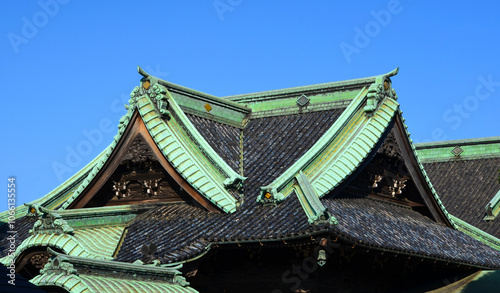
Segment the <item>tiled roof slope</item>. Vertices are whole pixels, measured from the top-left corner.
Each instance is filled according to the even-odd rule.
[[[167,206],[152,210],[133,222],[128,229],[126,238],[115,260],[131,262],[141,258],[140,247],[145,244],[154,243],[158,248],[156,255],[163,263],[173,263],[189,259],[202,254],[211,244],[233,242],[277,240],[301,235],[305,236],[321,228],[316,226],[310,226],[297,198],[293,197],[283,204],[278,206],[256,206],[228,215],[210,213],[202,209],[184,204]]]
[[[96,182],[97,175],[110,160],[116,152],[116,148],[124,138],[124,133],[142,121],[145,125],[146,131],[170,165],[205,198],[225,212],[234,212],[238,204],[237,200],[228,190],[228,186],[244,179],[228,166],[226,162],[219,156],[199,133],[186,116],[167,90],[156,83],[150,87],[148,80],[146,86],[136,87],[132,93],[131,104],[126,115],[122,117],[118,132],[113,143],[107,150],[104,156],[92,170],[84,182],[64,204],[63,209],[70,208],[72,204],[76,203],[89,186]],[[151,76],[151,82],[155,82]],[[162,108],[168,108],[168,111]]]
[[[236,127],[225,124],[191,114],[186,115],[190,120],[191,122],[210,145],[219,155],[234,171],[239,172],[240,168],[240,137],[242,130]]]
[[[54,238],[46,234],[38,234],[38,238],[29,233],[38,217],[24,215],[16,220],[15,225],[16,233],[16,256],[23,252],[23,250],[33,246],[38,246],[37,240],[41,240],[46,244],[59,245],[73,243],[89,254],[99,255],[105,258],[110,258],[115,249],[126,222],[134,218],[137,214],[141,214],[150,208],[146,205],[140,206],[118,206],[98,208],[81,209],[77,210],[58,211],[59,215],[74,229],[74,236],[67,235],[59,240],[56,234]],[[7,248],[9,245],[9,240],[5,237],[0,240],[0,258],[5,257],[9,252]],[[0,233],[7,235],[7,223],[0,227]],[[20,245],[27,239],[24,245]]]
[[[500,237],[500,219],[497,218],[491,221],[484,221],[486,214],[485,207],[500,189],[500,184],[498,184],[498,171],[500,168],[500,157],[495,158],[469,159],[463,159],[451,160],[443,162],[436,162],[424,163],[425,168],[448,211],[455,216],[476,227],[496,237]]]

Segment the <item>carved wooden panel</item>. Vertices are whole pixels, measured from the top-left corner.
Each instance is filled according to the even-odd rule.
[[[188,196],[163,168],[154,153],[141,135],[138,135],[131,144],[130,148],[126,152],[120,162],[118,167],[94,198],[89,202],[88,207],[145,203],[183,201],[187,201],[191,202],[192,198]]]
[[[48,253],[44,252],[40,252],[42,253],[36,254],[30,257],[29,262],[33,267],[37,269],[41,269],[48,263],[49,257]]]

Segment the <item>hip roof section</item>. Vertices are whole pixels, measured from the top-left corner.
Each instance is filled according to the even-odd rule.
[[[119,131],[113,143],[98,157],[60,187],[36,203],[49,209],[61,209],[61,215],[75,230],[75,235],[61,237],[82,248],[82,255],[95,255],[97,247],[89,247],[89,242],[96,241],[103,232],[114,235],[107,245],[106,256],[114,249],[115,261],[133,262],[141,258],[140,247],[147,242],[157,244],[159,260],[163,263],[184,262],[203,255],[211,246],[225,243],[254,242],[271,242],[308,237],[318,233],[333,233],[347,241],[378,249],[489,268],[499,268],[496,252],[480,242],[433,221],[414,211],[369,199],[351,200],[326,196],[350,178],[380,144],[389,127],[401,119],[397,98],[390,79],[396,72],[370,78],[220,98],[192,90],[155,78],[140,70],[143,77],[141,85],[132,92],[128,112],[120,121]],[[70,210],[64,211],[99,177],[134,121],[134,115],[143,122],[147,132],[165,160],[198,192],[225,213],[216,213],[188,204],[156,204],[140,208],[121,206]],[[405,130],[400,131],[406,137],[408,152],[416,162],[415,172],[419,172],[436,208],[447,214],[421,165]],[[26,242],[42,245],[44,240],[28,234]],[[80,220],[95,217],[100,218],[89,225],[81,224]],[[120,222],[113,222],[112,216],[121,216]],[[451,252],[452,246],[465,248]],[[31,223],[23,218],[28,229]],[[425,239],[425,245],[418,246]]]

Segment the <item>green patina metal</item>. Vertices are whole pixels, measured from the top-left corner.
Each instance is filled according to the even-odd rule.
[[[101,158],[101,156],[106,152],[104,151],[84,167],[56,188],[44,196],[29,203],[16,207],[15,213],[17,219],[26,215],[28,211],[28,206],[31,205],[37,204],[48,209],[53,209],[59,206],[68,199],[79,186],[88,175],[90,171]],[[0,213],[0,222],[4,223],[8,222],[9,212],[5,211]]]
[[[202,137],[190,122],[183,112],[173,100],[169,101],[171,111],[174,112],[177,119],[171,119],[167,123],[151,114],[147,105],[147,98],[143,96],[139,103],[144,102],[144,106],[139,108],[141,115],[145,119],[145,123],[153,138],[167,159],[189,183],[216,205],[223,210],[227,212],[234,212],[238,204],[237,200],[226,190],[226,186],[237,185],[237,182],[241,182],[245,179],[231,169],[215,152]],[[198,139],[196,141],[190,140],[194,137]],[[162,126],[163,123],[163,129],[156,126]],[[171,127],[164,127],[168,125]]]
[[[306,175],[301,171],[296,176],[297,185],[294,186],[295,192],[300,202],[303,209],[308,217],[308,220],[311,225],[317,225],[321,223],[329,223],[333,225],[337,225],[338,223],[335,217],[334,217],[329,213],[327,208],[323,205],[319,199],[319,197]]]
[[[242,190],[244,180],[242,163],[240,167],[241,175],[235,172],[217,154],[192,124],[185,113],[189,113],[237,127],[243,128],[248,118],[255,118],[347,107],[335,124],[299,160],[268,186],[261,187],[261,195],[257,200],[266,204],[277,204],[294,191],[312,226],[323,223],[337,224],[335,217],[331,216],[319,199],[330,192],[355,171],[376,145],[397,114],[403,120],[396,94],[391,85],[389,77],[396,74],[397,70],[384,75],[363,79],[228,97],[222,99],[157,79],[138,69],[144,77],[141,81],[151,83],[149,88],[137,87],[132,91],[127,113],[121,119],[114,141],[102,153],[73,176],[44,197],[17,209],[17,218],[29,212],[31,207],[35,208],[40,219],[32,230],[32,234],[15,250],[14,259],[31,247],[51,247],[59,249],[68,255],[66,259],[58,256],[60,261],[68,265],[55,267],[52,261],[44,272],[31,281],[37,285],[62,287],[71,292],[113,292],[121,288],[134,288],[139,292],[197,292],[174,281],[173,284],[142,279],[77,274],[71,263],[102,269],[117,269],[154,275],[148,268],[163,269],[158,267],[102,261],[110,260],[118,245],[126,223],[152,206],[122,206],[65,210],[85,189],[96,176],[114,151],[134,113],[138,111],[155,143],[169,163],[202,195],[224,211],[230,213],[237,209],[239,202],[228,190]],[[458,159],[449,151],[459,144],[464,151],[460,158],[487,156],[500,156],[500,137],[426,144],[418,144],[416,149],[404,124],[407,136],[420,169],[436,201],[454,227],[499,250],[500,240],[451,215],[447,212],[432,185],[420,161]],[[496,217],[500,209],[500,191],[485,208],[489,217]],[[303,93],[311,100],[301,108],[296,101]],[[8,212],[0,213],[0,221],[7,222]],[[62,209],[57,210],[57,215],[50,211],[63,203]],[[4,256],[0,261],[6,265],[11,261]],[[203,107],[207,103],[211,106],[210,112]],[[239,139],[241,144],[243,140],[243,130]],[[243,162],[243,150],[241,145],[241,162]]]
[[[246,94],[235,95],[223,97],[225,99],[242,104],[248,104],[283,99],[283,98],[287,99],[291,97],[296,99],[298,97],[303,94],[307,95],[309,98],[313,96],[327,93],[340,92],[348,92],[352,91],[356,92],[365,86],[368,86],[374,82],[377,76],[371,77],[326,83],[304,86],[294,87],[276,90],[265,91]],[[352,97],[348,98],[352,100]]]
[[[267,186],[261,187],[261,194],[257,200],[263,203],[267,203],[266,194],[271,194],[275,203],[285,198],[294,190],[293,178],[302,171],[309,178],[311,185],[319,197],[326,195],[353,173],[373,149],[396,115],[400,115],[403,122],[402,113],[396,100],[397,96],[391,85],[389,77],[397,73],[397,69],[387,74],[377,77],[369,98],[370,89],[363,89],[342,114],[332,127],[320,138],[312,148],[278,178]],[[411,146],[413,154],[425,181],[438,205],[452,225],[456,228],[455,224],[448,213],[432,185],[421,163],[410,138],[406,125],[404,125],[405,132]],[[379,89],[382,85],[383,92],[375,92],[378,97],[373,95],[373,88]]]
[[[52,247],[60,250],[69,255],[73,255],[88,258],[103,260],[107,258],[111,260],[111,257],[101,254],[93,254],[73,236],[68,234],[37,234],[29,237],[23,241],[21,245],[17,247],[15,253],[10,257],[5,257],[0,260],[1,263],[7,266],[12,261],[10,260],[16,261],[21,254],[28,249],[35,247]]]
[[[122,234],[124,230],[124,226],[117,226],[113,227],[102,227],[90,228],[75,230],[74,236],[77,241],[91,254],[96,255],[100,255],[108,259],[112,259],[113,255],[120,240]]]
[[[119,130],[113,141],[101,158],[94,166],[85,180],[64,204],[62,208],[67,208],[81,194],[103,166],[117,145],[130,121],[134,111],[138,110],[151,136],[169,163],[201,194],[225,212],[234,212],[239,204],[237,199],[229,193],[227,189],[236,188],[241,188],[243,182],[246,178],[241,176],[230,168],[227,164],[211,147],[192,124],[166,88],[158,84],[155,78],[148,76],[149,90],[146,90],[142,87],[137,87],[132,91],[127,113],[120,120]]]
[[[62,273],[45,273],[47,274],[40,275],[29,281],[38,286],[54,286],[62,288],[72,293],[104,293],[127,292],[147,293],[151,292],[180,293],[194,293],[199,292],[190,287],[185,287],[178,285],[152,281],[139,281],[101,276],[87,275],[75,275],[77,274],[66,275]]]
[[[455,224],[458,230],[494,248],[500,251],[500,239],[497,238],[477,228],[458,218],[450,214],[450,218],[451,218]]]
[[[290,193],[292,191],[291,182],[296,175],[307,166],[325,150],[338,135],[344,126],[360,108],[363,102],[364,96],[366,94],[366,90],[364,87],[358,94],[358,95],[341,115],[338,119],[310,149],[289,168],[270,184],[261,188],[262,191],[268,190],[283,190],[287,184],[291,187],[287,189]],[[259,201],[263,200],[263,195],[257,199]],[[278,195],[278,191],[274,192]]]
[[[224,97],[227,99],[248,105],[252,110],[250,119],[283,115],[289,115],[319,111],[341,108],[347,107],[352,99],[359,93],[360,89],[375,81],[375,77],[366,78],[339,82],[326,83],[317,85],[297,87],[279,90],[274,90],[249,94]],[[307,96],[308,102],[303,105],[298,104],[297,101],[302,96]]]
[[[227,177],[226,179],[229,179],[228,184],[236,184],[236,182],[245,180],[246,178],[241,176],[234,171],[213,149],[198,131],[192,124],[174,100],[172,100],[171,105],[172,110],[175,112],[178,119],[181,124],[193,143],[197,145],[201,151],[205,154],[205,156],[211,163],[210,165],[217,167],[223,175]]]
[[[226,104],[221,103],[217,103],[212,100],[200,99],[196,97],[192,98],[177,94],[169,91],[172,97],[178,104],[182,108],[184,112],[195,115],[199,116],[225,124],[240,128],[243,120],[251,110],[246,108],[244,111],[238,111],[228,108]],[[204,107],[207,103],[212,107],[209,113]],[[224,101],[227,103],[228,101]]]
[[[366,116],[360,115],[360,108],[357,114],[352,117],[353,118],[342,130],[326,151],[322,154],[314,159],[311,163],[304,171],[312,180],[312,184],[320,195],[323,196],[341,183],[348,176],[354,172],[361,163],[368,155],[378,142],[394,117],[395,113],[399,106],[395,100],[390,99],[386,99],[373,116]]]
[[[40,218],[29,232],[33,235],[28,237],[16,251],[13,256],[15,258],[27,249],[33,247],[48,246],[60,249],[71,255],[77,255],[103,259],[111,259],[124,230],[125,224],[139,213],[143,212],[151,208],[151,205],[135,206],[118,206],[72,210],[59,210],[57,214],[36,204],[34,205],[28,205],[27,215]],[[7,259],[5,258],[1,260],[3,264]]]
[[[28,217],[37,217],[38,219],[35,223],[32,229],[29,230],[29,233],[34,235],[41,234],[73,234],[73,230],[63,218],[58,214],[51,210],[42,207],[38,204],[33,204],[28,206]]]
[[[476,139],[453,140],[447,141],[415,144],[416,148],[421,159],[425,162],[433,162],[466,159],[472,159],[487,158],[500,157],[500,137],[492,137]],[[463,151],[459,156],[455,156],[451,151],[458,145]]]
[[[55,252],[49,248],[48,252],[54,256],[39,273],[42,273],[29,281],[38,286],[45,287],[53,286],[65,289],[69,292],[97,292],[95,293],[107,292],[198,292],[188,286],[189,284],[178,270],[182,266],[170,267],[160,267],[156,266],[125,263],[121,263],[113,261],[97,261],[90,259],[60,254]]]
[[[500,211],[500,189],[495,196],[489,201],[485,207],[486,213],[484,220],[486,220],[490,221],[495,219],[498,215]]]
[[[375,83],[371,84],[368,90],[367,96],[367,100],[366,105],[364,109],[366,113],[371,114],[377,109],[381,101],[387,96],[391,97],[395,100],[397,100],[397,96],[395,90],[391,87],[392,83],[390,77],[395,75],[399,72],[399,68],[397,68],[391,72],[387,74],[376,77]]]
[[[404,123],[405,119],[402,116],[403,112],[400,110],[398,110],[399,115],[404,126],[405,134],[408,139],[411,146],[412,152],[416,160],[421,173],[423,176],[436,202],[452,226],[457,230],[457,226],[453,219],[451,214],[449,214],[436,191],[433,186],[425,170],[416,148],[416,147],[411,138],[408,130],[408,126]]]
[[[118,244],[125,226],[103,227],[98,227],[82,229],[73,229],[69,232],[60,233],[60,231],[52,232],[46,229],[45,233],[36,229],[36,223],[35,228],[29,231],[32,235],[25,239],[12,256],[14,262],[25,250],[35,247],[51,247],[59,249],[65,253],[71,255],[96,259],[112,259],[112,256]],[[12,260],[9,257],[3,257],[0,262],[6,265]]]
[[[89,208],[65,210],[58,210],[58,214],[64,218],[70,226],[76,229],[105,226],[122,226],[134,218],[139,214],[144,212],[150,209],[162,205],[173,204],[175,203],[158,203],[154,204],[130,205]]]

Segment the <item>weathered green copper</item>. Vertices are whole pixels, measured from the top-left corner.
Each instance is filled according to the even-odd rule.
[[[378,108],[380,102],[387,96],[397,100],[397,96],[395,90],[391,87],[391,83],[390,77],[395,75],[399,72],[399,68],[397,68],[386,75],[376,76],[375,83],[371,84],[368,90],[367,97],[368,98],[364,109],[367,114],[370,115]]]
[[[493,137],[474,139],[455,140],[425,143],[419,143],[415,144],[419,157],[425,162],[430,162],[445,161],[461,159],[470,159],[489,158],[500,157],[500,137]],[[457,145],[463,150],[459,157],[454,156],[451,152]]]
[[[404,123],[405,119],[402,116],[402,112],[399,108],[398,112],[401,118],[402,123],[403,123],[406,136],[408,139],[412,148],[412,152],[418,164],[419,169],[431,191],[432,194],[436,202],[452,226],[457,230],[457,226],[453,219],[451,214],[449,214],[436,191],[433,186],[425,170],[419,155],[417,152],[415,145],[411,139],[410,134],[408,130],[408,126]]]
[[[293,189],[293,180],[300,170],[306,174],[320,198],[340,184],[347,176],[351,174],[375,146],[393,118],[399,105],[390,94],[384,97],[377,109],[372,115],[364,115],[364,108],[367,102],[367,89],[363,88],[338,119],[312,147],[296,162],[269,185],[261,188],[261,190],[270,190],[274,188],[286,197]],[[262,193],[259,200],[263,198],[264,193]]]
[[[293,96],[292,101],[304,93],[310,98],[315,95],[324,92],[359,92],[359,89],[365,86],[368,86],[374,82],[377,76],[334,82],[325,83],[306,86],[293,87],[289,88],[274,90],[228,96],[222,97],[225,99],[242,104],[249,105],[249,107],[252,103],[272,101],[283,99],[288,99]],[[346,99],[352,99],[351,93],[346,96],[339,95],[340,99],[348,98]]]
[[[4,265],[8,265],[10,262],[12,260],[16,261],[21,254],[28,249],[36,247],[52,247],[60,250],[67,254],[72,255],[88,258],[103,260],[107,258],[111,260],[111,257],[100,254],[97,255],[92,253],[73,236],[68,234],[37,234],[29,237],[23,241],[21,245],[17,247],[15,252],[12,256],[12,259],[8,257],[8,256],[1,259],[0,260]]]
[[[42,207],[38,204],[32,204],[28,206],[28,216],[37,217],[38,219],[35,223],[32,229],[29,230],[29,233],[33,235],[40,234],[73,234],[73,230],[63,218],[58,214],[51,210]]]
[[[484,220],[488,220],[489,221],[494,220],[498,215],[500,211],[500,189],[495,196],[487,203],[485,207],[486,213]]]
[[[285,106],[294,101],[294,99],[284,99],[266,104],[264,102],[260,103],[256,107],[260,105],[267,106],[263,109],[253,110],[249,117],[249,118],[253,119],[285,115],[289,115],[302,114],[329,110],[346,108],[350,102],[356,95],[359,91],[350,92],[349,99],[347,98],[340,100],[336,100],[330,97],[330,95],[316,96],[311,97],[312,101],[305,107],[300,107],[294,104],[290,106]],[[322,102],[320,101],[326,98],[326,101]]]
[[[132,91],[127,114],[120,119],[119,131],[114,140],[101,159],[90,172],[86,179],[63,205],[63,209],[68,207],[85,189],[102,167],[113,151],[129,123],[134,111],[138,111],[146,126],[151,136],[169,163],[201,194],[217,206],[226,212],[234,212],[239,204],[238,200],[228,192],[227,188],[242,188],[242,183],[246,178],[241,176],[229,167],[225,161],[218,155],[191,123],[170,93],[163,85],[159,84],[156,78],[148,76],[149,88],[137,87]],[[170,119],[163,120],[166,115]]]
[[[329,223],[333,225],[337,225],[338,223],[336,219],[329,213],[327,208],[323,205],[319,199],[319,197],[306,175],[301,171],[296,176],[297,185],[295,187],[295,193],[299,200],[304,211],[308,217],[308,220],[311,225],[317,225],[321,223]]]
[[[156,266],[122,263],[114,261],[95,261],[90,259],[60,254],[48,248],[49,253],[54,256],[40,272],[42,273],[29,281],[38,286],[53,286],[61,288],[71,292],[94,292],[98,293],[109,292],[172,292],[189,293],[198,291],[188,287],[189,284],[177,269],[180,268],[160,267]]]
[[[185,180],[203,196],[225,212],[234,212],[240,204],[233,191],[243,191],[243,131],[240,132],[240,174],[231,169],[207,142],[185,114],[192,114],[243,129],[249,119],[348,107],[335,123],[300,159],[268,186],[263,186],[258,200],[265,204],[277,204],[294,191],[311,225],[338,223],[320,200],[352,174],[374,149],[397,115],[404,121],[389,77],[396,74],[397,70],[384,75],[363,79],[228,97],[222,99],[160,80],[139,69],[143,77],[141,86],[132,91],[126,114],[121,118],[115,140],[96,158],[55,190],[28,206],[18,207],[17,218],[26,214],[32,206],[39,220],[32,230],[32,235],[23,241],[14,254],[15,259],[31,248],[48,246],[63,251],[67,256],[56,254],[57,263],[51,262],[33,282],[39,285],[60,287],[72,292],[111,292],[130,287],[139,292],[195,292],[179,279],[170,283],[133,278],[134,273],[153,276],[169,273],[159,267],[110,261],[118,248],[126,223],[145,211],[164,204],[136,206],[120,206],[65,210],[97,176],[117,146],[135,113],[139,114],[152,138],[165,158]],[[418,145],[418,157],[405,126],[406,133],[422,174],[439,206],[455,228],[468,234],[500,250],[500,240],[447,213],[419,160],[455,159],[449,150],[458,144],[465,150],[461,157],[500,156],[500,137],[484,140],[469,140],[440,143]],[[131,277],[99,276],[78,271],[77,265],[97,270],[119,270]],[[489,216],[496,216],[500,210],[500,191],[485,208]],[[297,98],[304,93],[311,101],[297,106]],[[6,222],[8,213],[0,213],[0,220]],[[207,251],[214,245],[223,244],[214,242],[207,245]],[[62,204],[56,215],[51,211]],[[3,257],[0,262],[7,264],[9,260]],[[209,103],[210,111],[202,106]],[[294,235],[291,239],[304,236]],[[277,239],[264,239],[271,242]],[[257,240],[245,240],[250,243]]]

